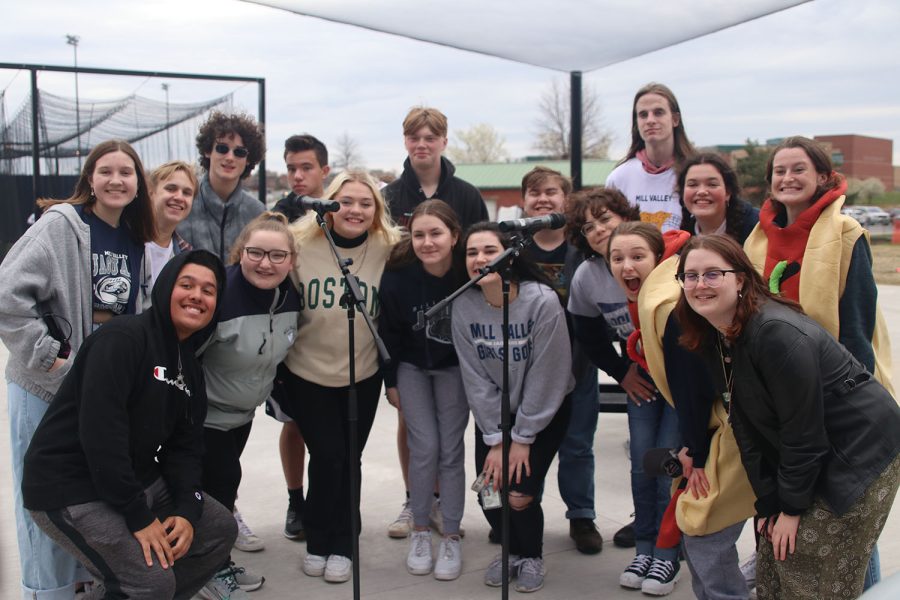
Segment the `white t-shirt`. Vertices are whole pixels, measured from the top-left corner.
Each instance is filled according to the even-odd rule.
[[[151,290],[162,268],[174,255],[174,244],[170,238],[168,246],[163,247],[151,241],[145,243],[145,256],[148,264],[151,277],[149,285]]]
[[[641,211],[641,220],[655,225],[664,232],[679,229],[681,221],[681,207],[678,194],[675,190],[676,182],[676,175],[674,167],[659,174],[651,174],[645,171],[639,158],[632,158],[614,169],[606,179],[606,186],[619,190],[634,205]]]

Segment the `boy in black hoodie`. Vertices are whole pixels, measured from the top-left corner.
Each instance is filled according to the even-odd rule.
[[[202,370],[194,352],[214,330],[218,317],[217,298],[222,294],[225,278],[223,265],[214,255],[201,249],[176,255],[162,270],[154,288],[152,310],[139,315],[118,317],[87,338],[37,430],[26,454],[22,488],[24,503],[39,527],[83,564],[108,595],[119,597],[156,599],[189,598],[209,580],[226,557],[237,533],[235,522],[228,510],[200,491],[206,395]]]

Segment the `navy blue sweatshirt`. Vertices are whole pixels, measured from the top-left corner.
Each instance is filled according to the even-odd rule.
[[[451,309],[450,304],[438,315],[424,324],[424,328],[417,331],[412,328],[417,323],[418,311],[424,312],[452,293],[457,287],[458,279],[452,270],[442,277],[436,277],[427,273],[418,261],[395,270],[386,270],[383,274],[379,291],[381,302],[381,313],[379,319],[379,331],[391,357],[391,363],[383,367],[385,388],[397,387],[396,373],[399,362],[405,362],[424,369],[435,369],[458,365],[458,360],[452,342],[450,321]]]

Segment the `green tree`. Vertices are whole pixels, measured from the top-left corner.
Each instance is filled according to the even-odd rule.
[[[735,167],[741,188],[743,198],[758,206],[768,196],[768,186],[766,182],[766,165],[769,155],[768,149],[757,141],[748,138],[743,149],[746,155],[737,159]]]

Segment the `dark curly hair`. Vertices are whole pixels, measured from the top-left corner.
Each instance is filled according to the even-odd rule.
[[[200,163],[204,170],[209,171],[210,160],[207,155],[213,152],[213,148],[217,140],[234,135],[240,136],[244,147],[248,150],[247,165],[241,176],[241,180],[247,177],[262,159],[265,153],[265,142],[263,126],[250,116],[245,113],[234,113],[228,114],[218,111],[213,111],[207,120],[201,125],[196,140],[196,147],[200,154]]]
[[[594,188],[582,190],[571,195],[566,207],[566,232],[567,240],[583,253],[586,258],[597,254],[591,247],[586,238],[582,235],[581,230],[586,223],[585,214],[588,209],[594,218],[599,218],[606,212],[611,211],[626,221],[640,221],[640,212],[638,208],[630,204],[623,194],[614,188],[601,186]]]
[[[682,213],[680,229],[687,231],[693,235],[697,233],[696,228],[696,220],[686,207],[684,201],[684,189],[688,171],[692,166],[707,164],[713,166],[722,177],[729,199],[726,204],[725,218],[726,226],[726,234],[736,239],[740,239],[744,226],[744,214],[737,201],[740,195],[740,187],[737,174],[734,170],[720,155],[713,153],[702,153],[689,158],[683,163],[678,172],[676,186]]]

